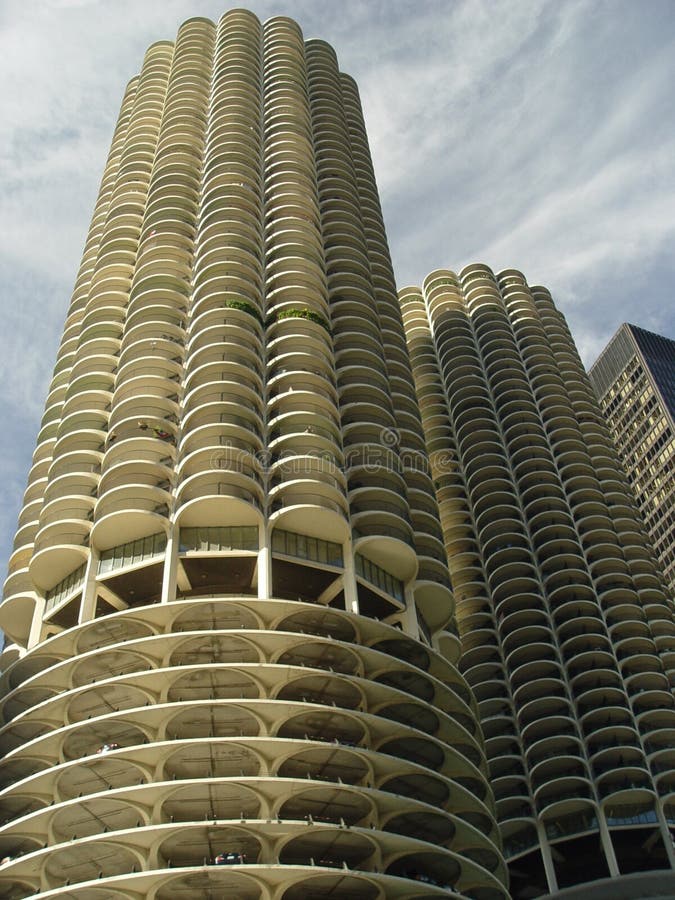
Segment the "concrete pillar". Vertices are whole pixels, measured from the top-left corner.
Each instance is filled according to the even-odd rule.
[[[558,890],[558,886],[553,859],[550,846],[543,823],[537,820],[537,830],[542,856],[543,863],[547,880],[549,892],[552,893]]]
[[[167,603],[176,598],[179,543],[179,525],[173,524],[167,538],[167,542],[165,553],[163,576],[162,581],[161,598],[160,602],[163,604]]]
[[[404,596],[405,610],[401,618],[404,632],[416,640],[419,640],[419,627],[414,596],[414,581],[405,586]]]
[[[656,810],[659,823],[659,830],[665,846],[666,852],[671,868],[675,870],[675,849],[669,827],[661,804],[657,802],[656,806]]]
[[[92,545],[86,569],[82,589],[83,593],[79,611],[78,622],[80,624],[94,619],[96,615],[97,577],[100,554]]]
[[[264,525],[261,525],[259,530],[260,538],[260,548],[258,553],[257,572],[257,593],[258,599],[267,599],[271,597],[273,588],[272,573],[271,530]]]
[[[46,604],[45,597],[38,594],[37,597],[32,621],[27,644],[28,650],[41,642],[42,634],[43,622]]]
[[[617,877],[620,873],[610,834],[604,815],[604,811],[599,811],[598,818],[601,841],[608,865],[610,874],[613,877]]]
[[[344,571],[344,584],[345,608],[348,612],[359,613],[359,607],[354,559],[354,554],[351,540],[346,540],[343,545]]]

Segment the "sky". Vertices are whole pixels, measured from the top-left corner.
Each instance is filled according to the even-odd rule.
[[[306,38],[319,37],[334,45],[341,66],[359,85],[398,285],[419,284],[429,271],[441,267],[457,270],[474,261],[522,270],[531,284],[546,284],[567,318],[585,363],[589,366],[624,320],[675,338],[675,0],[273,0],[245,4],[262,19],[288,14],[299,22]],[[4,571],[60,335],[124,87],[139,68],[148,44],[174,38],[180,22],[197,15],[217,20],[229,5],[211,0],[0,0],[0,296],[3,312],[0,339],[0,568]]]

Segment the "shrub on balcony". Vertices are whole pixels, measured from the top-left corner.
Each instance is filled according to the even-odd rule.
[[[252,316],[258,321],[262,323],[262,317],[254,305],[246,301],[230,298],[223,301],[223,307],[240,310]]]
[[[307,308],[290,308],[282,310],[277,314],[276,319],[278,321],[289,318],[299,318],[306,319],[320,325],[320,326],[330,333],[330,326],[326,319],[317,313]]]

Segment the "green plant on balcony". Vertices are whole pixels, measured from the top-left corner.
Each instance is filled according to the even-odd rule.
[[[305,307],[295,307],[282,310],[276,315],[276,321],[290,318],[302,318],[313,322],[319,325],[330,333],[330,326],[327,320],[319,314]],[[271,322],[275,321],[273,316]]]
[[[262,317],[254,305],[246,301],[231,298],[223,300],[223,305],[227,308],[240,310],[250,315],[258,321],[262,323]]]

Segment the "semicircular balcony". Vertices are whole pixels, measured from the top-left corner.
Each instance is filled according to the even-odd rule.
[[[182,364],[183,349],[181,343],[172,335],[164,337],[151,335],[147,336],[143,328],[136,328],[137,336],[132,342],[125,339],[119,358],[118,371],[118,377],[129,377],[129,370],[136,372],[139,366],[153,367],[162,366],[166,369],[172,370],[171,363]]]
[[[242,357],[233,356],[230,360],[214,359],[193,371],[186,385],[186,392],[183,402],[183,416],[187,417],[190,413],[207,404],[228,403],[240,404],[247,409],[255,411],[258,416],[262,418],[262,380],[255,368]]]
[[[538,762],[546,758],[554,751],[559,752],[558,744],[566,747],[569,754],[574,756],[574,748],[570,740],[578,738],[578,733],[573,712],[568,707],[568,712],[563,711],[533,721],[524,729],[522,737],[524,750],[530,759],[530,765],[535,757]]]
[[[512,627],[505,635],[503,624],[499,628],[502,649],[506,659],[511,658],[511,653],[516,651],[519,647],[532,643],[553,643],[553,634],[552,630],[540,611],[541,618],[536,619],[531,615],[526,618],[523,614],[526,611],[517,611],[504,619],[506,623]]]
[[[524,722],[535,721],[543,710],[546,716],[556,710],[567,708],[565,704],[567,695],[562,677],[556,677],[555,671],[549,670],[545,676],[532,683],[524,682],[520,684],[513,693],[513,702]]]
[[[184,526],[215,527],[231,523],[256,525],[260,522],[263,499],[261,464],[259,460],[245,451],[222,446],[215,455],[209,448],[190,455],[181,471],[182,480],[177,489],[177,520]]]
[[[289,386],[299,389],[311,390],[315,384],[321,389],[333,393],[335,389],[331,362],[327,356],[296,348],[294,351],[278,355],[268,363],[268,390],[280,390],[283,385],[287,390]]]
[[[301,387],[299,388],[290,383],[277,390],[269,391],[267,404],[270,424],[280,417],[290,413],[307,411],[327,419],[337,426],[338,420],[334,394],[329,391],[320,391],[313,385],[307,388]]]
[[[377,321],[372,316],[363,320],[356,302],[343,298],[335,304],[331,302],[331,329],[336,346],[341,337],[346,343],[367,336],[370,341],[379,341],[381,336]],[[338,304],[342,308],[337,308]]]
[[[268,314],[267,344],[269,361],[288,354],[314,352],[320,357],[325,357],[326,361],[330,361],[332,351],[329,334],[330,325],[327,317],[329,313],[322,307],[320,313],[311,308],[294,303],[283,308],[279,311]]]
[[[537,808],[542,821],[549,823],[549,828],[553,829],[555,823],[560,821],[561,817],[580,815],[587,817],[591,815],[591,822],[595,808],[595,801],[589,784],[580,779],[568,778],[541,790],[537,800]]]
[[[59,411],[60,416],[63,420],[74,414],[87,411],[95,414],[99,412],[107,412],[110,408],[112,388],[112,382],[102,382],[97,379],[87,380],[89,384],[81,384],[82,390],[75,394],[71,394],[65,401]]]
[[[93,473],[73,473],[54,479],[49,485],[45,494],[44,504],[40,512],[40,528],[58,522],[60,518],[69,518],[91,520],[98,477]]]
[[[59,518],[40,527],[35,539],[33,555],[30,561],[29,570],[31,580],[39,589],[45,591],[52,588],[88,559],[89,536],[92,527],[88,505],[82,505],[73,508],[73,518],[65,518],[63,510],[59,514]]]
[[[299,480],[316,481],[324,487],[332,488],[336,492],[334,500],[341,506],[345,505],[346,480],[341,463],[341,455],[330,448],[313,447],[307,442],[289,440],[286,442],[276,441],[269,460],[268,489],[271,498],[274,491],[282,488],[285,484]]]
[[[262,390],[262,381],[257,360],[247,346],[243,352],[223,353],[223,346],[209,348],[197,354],[195,359],[188,361],[188,376],[185,383],[185,393],[184,410],[188,412],[196,406],[204,395],[221,393],[238,394],[240,386],[242,400],[259,407]]]
[[[673,768],[672,751],[660,752],[652,757],[649,762],[659,796],[671,795],[675,790],[673,775]]]
[[[562,754],[558,756],[552,755],[541,761],[530,770],[530,778],[536,803],[542,793],[550,791],[551,783],[558,783],[562,780],[571,777],[583,779],[590,783],[591,779],[585,760],[579,755],[568,755]]]
[[[273,264],[266,267],[266,291],[268,319],[277,324],[284,322],[289,318],[303,318],[311,322],[311,312],[316,315],[315,323],[321,325],[325,331],[328,327],[328,306],[325,297],[326,291],[325,276],[320,267],[306,260],[290,256],[279,256]],[[274,342],[276,334],[281,334],[283,330],[270,335],[270,340]]]
[[[123,350],[140,341],[147,340],[167,341],[182,346],[185,341],[185,331],[186,315],[184,311],[164,302],[163,304],[158,300],[153,302],[130,304],[129,314],[125,322]]]
[[[103,336],[117,338],[121,333],[125,320],[123,308],[115,304],[97,303],[88,308],[82,317],[80,329],[80,336],[83,341],[96,336]]]
[[[215,297],[208,303],[204,301],[195,305],[191,319],[190,336],[195,341],[204,332],[208,338],[211,329],[218,328],[218,340],[230,345],[234,345],[243,350],[248,350],[259,357],[261,345],[262,327],[257,308],[236,297],[236,295]],[[209,340],[202,340],[199,345],[206,345]]]
[[[519,651],[513,651],[511,655],[512,665],[509,670],[511,688],[514,692],[530,679],[550,679],[563,680],[562,670],[554,649],[549,643],[535,645],[530,648],[523,648]]]
[[[0,626],[10,640],[18,643],[27,642],[32,622],[37,599],[33,583],[28,573],[28,558],[24,565],[10,572],[3,585],[2,601],[0,605]]]
[[[562,731],[542,737],[530,745],[525,751],[525,759],[530,770],[534,770],[535,767],[544,762],[564,757],[582,760],[585,758],[583,743],[573,729],[568,729],[563,733]]]
[[[256,338],[238,325],[211,324],[194,333],[188,347],[186,363],[190,375],[194,377],[200,368],[219,363],[224,371],[232,370],[244,376],[254,374],[258,383],[260,379],[260,350]],[[188,392],[195,385],[194,383],[185,388]],[[203,319],[211,318],[211,314],[204,314]],[[229,322],[229,317],[220,320]]]
[[[105,464],[98,487],[98,495],[101,499],[110,491],[124,486],[129,483],[138,484],[144,484],[157,486],[168,492],[171,487],[172,470],[170,465],[171,461],[168,457],[144,459],[131,454],[125,459],[120,456],[114,460],[106,456]]]
[[[72,365],[70,369],[69,379],[70,385],[82,376],[103,375],[112,373],[117,369],[119,353],[119,341],[109,339],[103,344],[99,341],[100,349],[96,352],[87,353],[76,360],[73,356]]]
[[[521,512],[513,491],[509,490],[500,490],[492,494],[486,493],[477,500],[473,506],[476,533],[480,535],[489,526],[499,527],[501,522],[507,520],[509,524],[515,521],[522,524]],[[518,529],[520,534],[522,526]]]
[[[212,442],[215,437],[217,443],[225,443],[232,438],[233,442],[238,439],[250,441],[259,444],[262,440],[262,423],[258,405],[239,400],[235,394],[231,399],[212,401],[203,404],[184,415],[182,423],[182,435],[181,450],[186,451],[188,447],[201,446],[205,438]]]
[[[250,221],[237,228],[235,234],[230,230],[231,241],[226,240],[228,211],[223,207],[224,216],[218,215],[217,205],[211,216],[205,216],[200,224],[197,254],[197,263],[200,273],[217,272],[209,268],[219,260],[235,267],[231,270],[246,278],[250,284],[258,286],[262,284],[262,269],[258,235],[252,241],[253,233]],[[206,166],[204,172],[204,190],[214,189],[214,198],[232,198],[233,212],[236,216],[236,203],[246,204],[244,197],[252,197],[257,205],[258,178],[249,169],[243,170],[225,161],[215,166]]]
[[[177,325],[184,322],[189,294],[189,282],[180,274],[168,271],[154,272],[147,271],[141,281],[135,281],[130,289],[128,310],[131,323],[146,321],[152,311],[161,312],[157,321],[161,321],[170,316]],[[147,311],[143,310],[147,305]]]
[[[90,450],[98,451],[105,438],[108,426],[108,412],[104,410],[92,410],[86,409],[75,412],[60,421],[53,450],[54,459],[75,451]]]
[[[580,721],[581,726],[588,742],[599,735],[601,739],[606,735],[612,736],[613,731],[622,728],[634,729],[634,719],[629,706],[625,698],[620,698],[617,692],[606,691],[609,696],[607,707],[591,710],[584,715]]]
[[[340,430],[333,416],[327,417],[321,407],[306,408],[301,402],[293,403],[299,409],[277,415],[269,421],[268,448],[273,462],[287,457],[304,456],[314,456],[326,459],[327,463],[342,464],[343,458],[340,446]]]
[[[499,634],[507,653],[514,648],[510,645],[527,643],[536,630],[540,628],[550,630],[550,621],[543,607],[527,607],[520,609],[515,609],[499,617]],[[495,628],[490,618],[489,627]]]
[[[549,736],[544,724],[555,718],[560,718],[574,719],[574,713],[571,704],[562,688],[559,684],[557,687],[548,687],[544,690],[539,690],[539,695],[523,702],[522,691],[519,698],[517,715],[520,732],[525,745],[530,746],[544,736]],[[548,686],[553,680],[549,678],[545,680]]]
[[[612,804],[619,802],[627,804],[645,802],[654,796],[655,792],[652,780],[644,765],[634,765],[627,759],[621,768],[608,771],[597,778],[597,792],[603,804],[611,797]]]
[[[660,708],[643,712],[638,718],[638,729],[644,740],[645,746],[650,753],[657,748],[661,749],[671,737],[675,726],[675,714],[671,708],[664,709]]]
[[[91,536],[92,544],[100,550],[106,550],[112,547],[152,535],[158,532],[167,530],[172,498],[168,481],[161,479],[161,475],[154,473],[146,466],[136,464],[110,475],[110,489],[100,495],[94,511],[94,524]]]
[[[168,395],[164,394],[160,395],[146,392],[144,381],[143,387],[132,393],[116,391],[108,426],[109,435],[114,432],[126,432],[135,419],[138,429],[138,433],[148,432],[148,436],[155,433],[150,426],[169,423],[168,431],[173,431],[171,426],[175,426],[179,412],[178,395],[175,391]]]
[[[267,217],[265,222],[264,235],[268,248],[274,250],[278,244],[300,242],[313,249],[321,251],[321,236],[317,221],[318,211],[309,216],[305,214],[306,210],[299,208],[285,210],[281,210]],[[285,151],[283,147],[278,146],[270,150],[269,162],[273,162],[272,156],[280,157]],[[303,160],[297,154],[292,164],[303,166]]]

